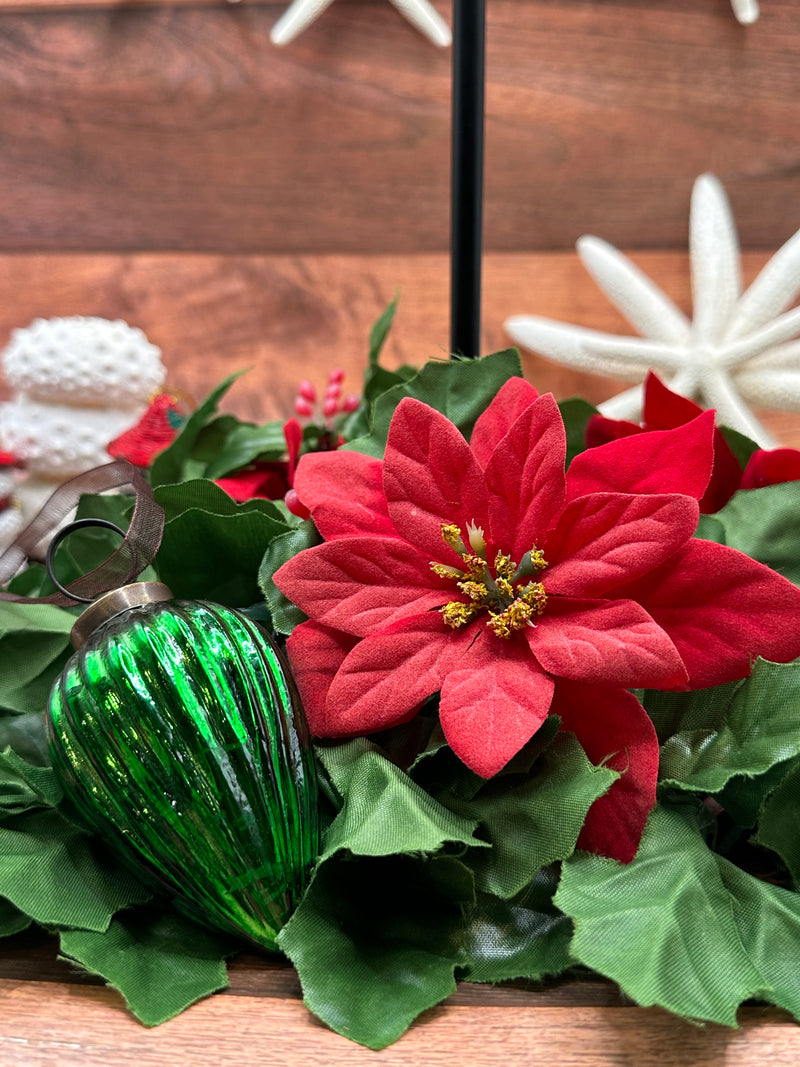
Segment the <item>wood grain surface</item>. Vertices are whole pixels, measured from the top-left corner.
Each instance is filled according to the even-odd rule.
[[[29,0],[26,12],[0,7],[0,251],[114,251],[177,250],[238,253],[411,253],[446,250],[448,239],[450,50],[437,49],[409,26],[387,0],[337,0],[308,31],[283,50],[269,44],[269,30],[286,4],[134,5],[91,2],[69,10]],[[492,0],[488,7],[485,243],[492,252],[567,249],[582,232],[599,232],[621,247],[684,247],[690,186],[699,173],[712,169],[725,181],[739,215],[745,247],[775,247],[800,224],[796,171],[800,162],[800,0],[769,0],[757,25],[745,29],[734,20],[727,0]],[[435,1],[449,19],[449,4]]]
[[[123,319],[142,328],[162,350],[170,384],[199,401],[231,371],[252,368],[231,390],[224,407],[254,421],[289,416],[299,379],[307,377],[323,389],[329,369],[340,365],[346,372],[345,388],[357,392],[364,370],[370,326],[399,290],[399,309],[385,349],[384,365],[394,367],[404,362],[419,366],[429,358],[447,358],[449,266],[446,255],[380,256],[230,256],[171,254],[120,255],[0,255],[0,347],[5,345],[13,328],[28,325],[34,318],[81,314]],[[484,354],[510,345],[502,323],[513,314],[537,314],[623,334],[634,332],[596,287],[573,252],[532,255],[496,254],[485,257],[482,348]],[[530,353],[523,353],[524,374],[543,392],[552,391],[559,398],[578,394],[600,403],[624,386],[601,377],[569,371]],[[684,252],[641,252],[633,258],[686,311],[691,305],[687,258]],[[800,413],[769,412],[763,418],[780,442],[800,448]],[[743,258],[745,278],[751,279],[768,256],[749,252]]]
[[[114,1067],[136,1062],[144,1067],[180,1063],[192,1067],[234,1064],[268,1064],[272,1067],[335,1067],[363,1063],[404,1067],[436,1067],[444,1065],[491,1067],[501,1055],[508,1064],[540,1063],[562,1067],[731,1067],[760,1065],[767,1056],[776,1067],[795,1067],[800,1053],[800,1029],[778,1010],[753,1006],[740,1009],[738,1031],[713,1025],[697,1027],[657,1009],[634,1008],[611,983],[599,981],[559,982],[548,985],[509,983],[495,988],[464,983],[440,1006],[425,1012],[400,1041],[383,1052],[369,1052],[330,1031],[303,1008],[296,973],[287,964],[245,954],[231,963],[229,989],[196,1005],[181,1016],[153,1030],[146,1030],[125,1011],[121,997],[94,978],[55,960],[55,940],[42,933],[30,931],[6,941],[0,961],[0,1061],[4,1067]]]

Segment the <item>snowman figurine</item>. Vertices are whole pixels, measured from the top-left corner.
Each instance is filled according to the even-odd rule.
[[[3,373],[13,392],[11,401],[0,406],[0,448],[15,455],[28,473],[16,488],[25,521],[29,520],[58,485],[76,475],[110,461],[106,444],[136,423],[153,395],[160,389],[165,375],[160,349],[150,343],[142,331],[123,322],[91,317],[36,319],[29,327],[14,330],[10,342],[0,356]]]

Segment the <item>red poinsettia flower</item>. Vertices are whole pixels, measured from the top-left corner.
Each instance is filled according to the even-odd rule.
[[[374,732],[408,720],[428,697],[440,692],[440,720],[448,743],[465,764],[486,778],[498,772],[554,712],[577,735],[589,757],[625,772],[590,811],[579,844],[626,862],[633,857],[655,794],[659,749],[653,725],[629,688],[699,688],[746,676],[756,655],[783,662],[800,655],[800,591],[768,568],[729,548],[692,538],[713,462],[713,412],[705,412],[683,427],[624,438],[580,454],[565,473],[566,434],[556,403],[520,379],[510,380],[478,420],[469,443],[445,416],[413,398],[403,399],[392,420],[383,461],[352,452],[303,456],[294,485],[326,542],[300,553],[277,571],[276,585],[311,618],[293,631],[286,648],[316,736],[344,736]]]
[[[715,456],[711,479],[705,493],[699,502],[702,513],[713,513],[725,505],[736,491],[761,487],[800,479],[800,451],[794,449],[756,450],[750,458],[743,473],[721,430],[716,429],[714,436]],[[704,411],[693,401],[671,391],[654,373],[650,372],[645,382],[642,424],[595,415],[589,419],[586,429],[586,447],[594,447],[620,438],[654,430],[671,429],[691,421]]]

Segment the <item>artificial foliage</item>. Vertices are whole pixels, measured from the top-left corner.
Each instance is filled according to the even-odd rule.
[[[765,460],[757,488],[740,488],[755,443],[716,427],[710,414],[674,411],[656,384],[649,417],[668,407],[670,426],[609,428],[584,401],[553,402],[522,381],[515,352],[388,371],[378,361],[392,308],[374,331],[361,406],[301,432],[290,472],[285,425],[252,426],[217,411],[228,381],[193,415],[150,466],[151,483],[166,516],[164,540],[145,577],[162,579],[180,596],[239,608],[284,641],[307,707],[320,783],[321,848],[297,908],[277,936],[277,949],[295,964],[308,1008],[341,1034],[377,1050],[397,1039],[420,1013],[449,995],[458,980],[494,983],[591,971],[615,981],[634,1002],[734,1026],[738,1005],[754,997],[800,1016],[800,660],[800,488],[792,465]],[[64,667],[75,609],[0,603],[0,934],[9,937],[35,923],[54,934],[64,958],[106,979],[145,1025],[154,1025],[225,985],[225,963],[242,944],[185,916],[78,822],[49,763],[43,713],[49,687]],[[283,464],[290,497],[238,502],[214,481],[265,464]],[[65,541],[58,556],[62,581],[82,573],[117,545],[109,531],[87,528]],[[79,514],[128,521],[131,499],[85,496]],[[24,596],[52,591],[43,567],[32,563],[9,587]],[[731,452],[718,506],[706,495],[724,439]]]

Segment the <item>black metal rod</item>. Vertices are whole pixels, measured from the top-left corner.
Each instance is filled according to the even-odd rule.
[[[480,356],[484,119],[485,60],[485,0],[454,0],[453,25],[451,220],[451,353],[469,357]]]

